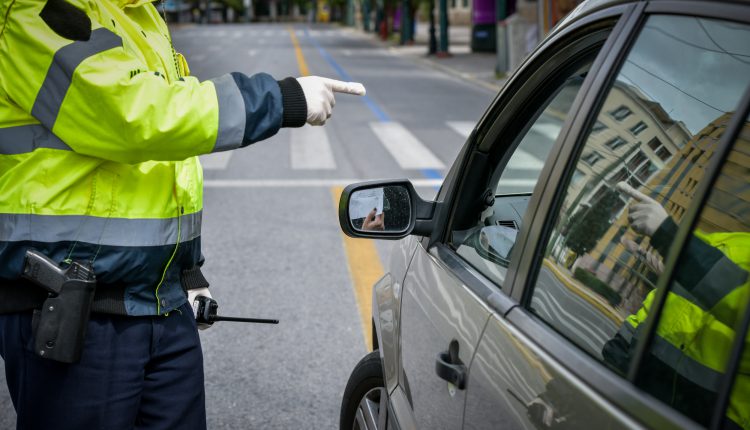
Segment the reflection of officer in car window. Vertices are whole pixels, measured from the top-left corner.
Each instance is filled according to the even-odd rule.
[[[695,231],[675,268],[673,284],[669,292],[648,354],[643,361],[639,385],[651,394],[701,423],[709,423],[725,368],[731,354],[736,325],[750,298],[748,275],[750,268],[750,233],[718,232],[709,234]],[[656,253],[665,256],[677,232],[678,226],[656,201],[628,186],[618,184],[618,189],[636,201],[629,209],[628,219],[633,230],[650,237],[650,243]],[[624,321],[618,333],[603,346],[602,355],[605,361],[623,374],[627,372],[657,291],[653,290],[646,296],[640,309]],[[750,423],[750,413],[748,393],[750,382],[747,363],[743,363],[735,381],[735,393],[730,399],[727,417],[736,423]],[[652,255],[647,260],[658,270],[664,267],[650,250],[643,253]]]

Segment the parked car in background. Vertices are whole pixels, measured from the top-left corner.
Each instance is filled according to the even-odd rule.
[[[467,140],[434,201],[422,201],[408,179],[352,184],[342,194],[339,213],[342,230],[353,237],[401,240],[394,249],[388,272],[373,288],[374,349],[353,370],[341,406],[341,429],[489,429],[750,428],[750,277],[750,4],[743,2],[715,1],[587,1],[570,14],[513,74]],[[385,200],[384,225],[372,230],[349,214],[364,198]]]

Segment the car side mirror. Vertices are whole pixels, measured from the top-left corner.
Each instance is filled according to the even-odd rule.
[[[398,239],[414,234],[426,236],[431,233],[435,203],[422,200],[417,194],[411,182],[407,180],[392,180],[390,181],[377,181],[352,184],[345,188],[340,198],[339,205],[339,220],[342,231],[351,237],[387,239]]]

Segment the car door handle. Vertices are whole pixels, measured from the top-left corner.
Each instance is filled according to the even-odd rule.
[[[458,343],[456,340],[452,340],[448,350],[438,354],[436,361],[435,369],[436,373],[440,378],[445,380],[452,384],[461,390],[465,389],[466,383],[466,367],[458,357]]]

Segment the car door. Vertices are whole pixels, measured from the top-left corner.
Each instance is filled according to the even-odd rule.
[[[705,245],[748,232],[747,175],[747,115],[750,81],[748,10],[734,5],[693,2],[652,2],[630,18],[633,24],[613,48],[617,55],[599,71],[600,90],[589,92],[582,104],[592,106],[591,115],[583,111],[572,122],[569,133],[555,157],[557,162],[544,168],[551,173],[529,204],[528,217],[516,243],[521,247],[505,279],[513,284],[512,297],[520,303],[508,312],[493,312],[472,363],[465,415],[465,428],[737,428],[748,427],[747,367],[740,357],[745,337],[733,335],[747,331],[746,273],[742,270],[715,272],[702,270],[693,254],[697,242],[701,255],[722,255]],[[713,273],[723,294],[704,292]],[[660,221],[645,229],[637,212],[647,207],[649,214],[642,219]],[[714,245],[740,266],[748,262],[718,245]],[[732,371],[737,371],[733,394],[728,388]],[[737,135],[743,136],[732,152],[726,150]],[[729,306],[715,304],[735,293]],[[733,162],[718,174],[723,159]]]
[[[572,27],[539,51],[509,85],[509,90],[501,94],[474,134],[475,143],[464,151],[465,163],[456,174],[455,192],[448,200],[442,221],[448,225],[419,244],[404,280],[401,312],[400,371],[398,387],[391,394],[391,407],[401,428],[462,428],[465,403],[473,384],[449,382],[450,377],[470,379],[470,368],[476,347],[491,315],[499,309],[506,311],[516,304],[509,298],[510,286],[504,283],[509,255],[496,240],[508,240],[494,234],[511,232],[519,226],[544,161],[564,128],[575,101],[590,85],[587,78],[594,62],[626,7],[591,18],[585,32],[582,26]],[[500,173],[499,165],[505,166],[508,173],[498,181],[510,197],[493,205],[475,205],[477,198],[485,194],[493,172]],[[500,141],[505,148],[493,147],[493,153],[479,146],[487,140]],[[476,224],[482,217],[499,229],[483,229],[484,224]],[[500,136],[496,128],[498,122],[506,123],[508,131]],[[480,139],[476,136],[488,134],[496,136]]]

